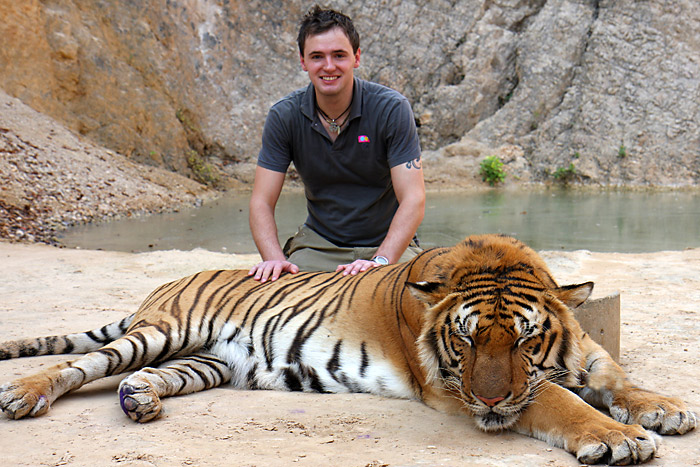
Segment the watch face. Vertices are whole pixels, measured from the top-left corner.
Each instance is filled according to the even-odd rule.
[[[379,264],[384,265],[388,265],[389,263],[388,259],[386,257],[382,256],[375,256],[373,259],[373,261]]]

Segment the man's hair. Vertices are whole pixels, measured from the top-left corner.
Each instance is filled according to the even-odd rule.
[[[314,36],[325,32],[335,27],[341,28],[349,40],[353,50],[356,54],[360,46],[360,39],[352,21],[348,16],[334,10],[321,8],[319,5],[314,5],[305,15],[301,20],[297,40],[299,48],[300,54],[304,55],[304,48],[306,40],[309,36]]]

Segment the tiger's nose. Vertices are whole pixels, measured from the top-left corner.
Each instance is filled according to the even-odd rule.
[[[484,403],[489,407],[493,407],[497,404],[505,399],[504,397],[497,397],[491,398],[485,397],[475,394],[474,394],[476,398],[477,398]]]

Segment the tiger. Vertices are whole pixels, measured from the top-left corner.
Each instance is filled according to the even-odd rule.
[[[697,416],[679,399],[664,396],[633,386],[618,363],[582,329],[571,311],[591,296],[593,282],[558,287],[543,259],[531,248],[509,236],[491,234],[468,237],[455,246],[427,249],[408,262],[377,267],[356,275],[328,272],[303,272],[283,275],[275,281],[260,283],[243,270],[204,271],[160,286],[148,296],[133,315],[88,332],[0,343],[0,359],[59,354],[84,354],[80,357],[0,386],[0,408],[11,419],[44,415],[59,397],[99,378],[130,372],[118,385],[119,404],[124,413],[135,422],[149,422],[161,414],[163,398],[230,384],[237,388],[330,393],[364,392],[393,398],[415,399],[443,412],[471,416],[482,430],[493,432],[511,430],[537,438],[573,453],[581,463],[629,464],[646,462],[657,454],[659,434],[683,434],[695,428]]]

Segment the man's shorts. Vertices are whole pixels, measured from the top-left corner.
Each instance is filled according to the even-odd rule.
[[[300,227],[295,235],[288,239],[283,249],[284,254],[290,262],[297,265],[301,271],[335,271],[338,265],[351,263],[358,259],[371,260],[375,255],[378,247],[340,247],[327,240],[305,224]],[[423,251],[412,241],[407,250],[403,253],[398,262],[408,261]]]

